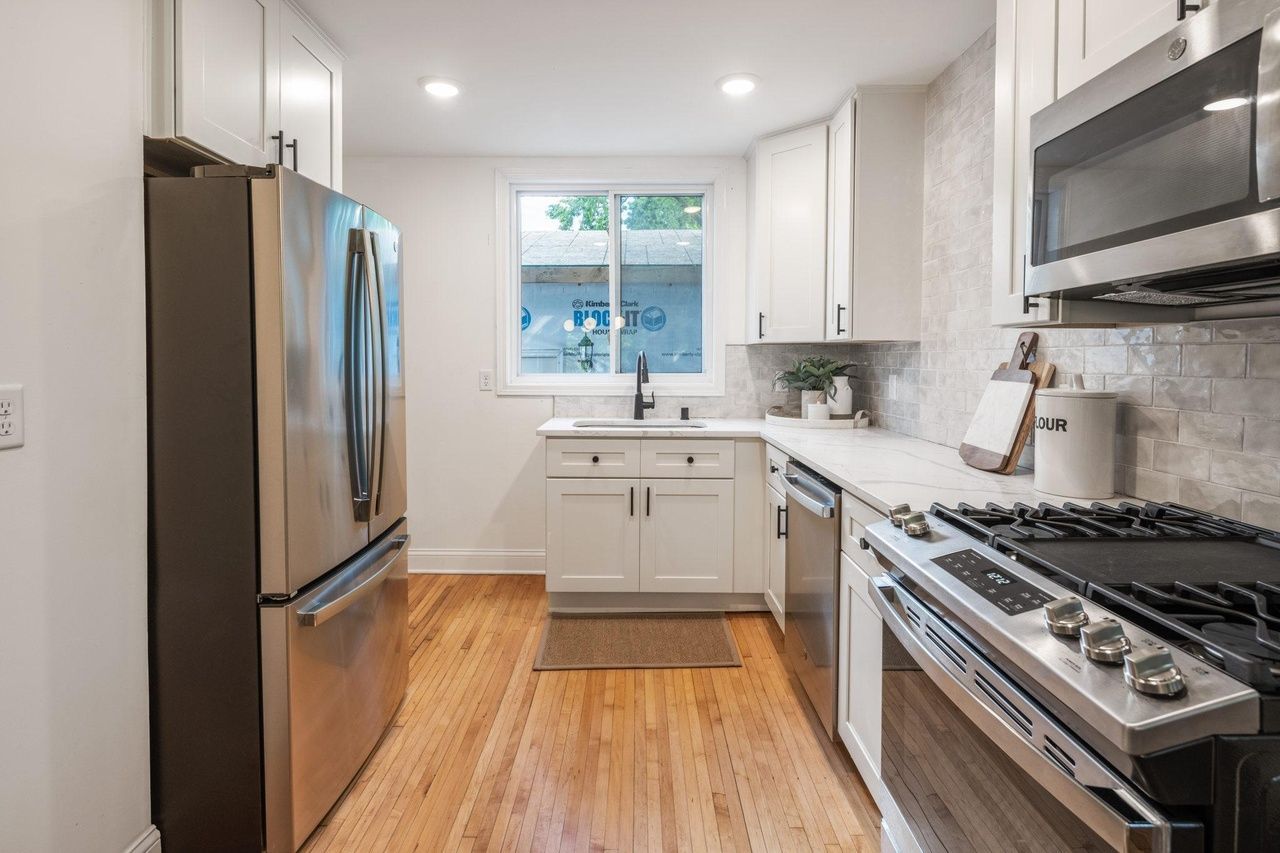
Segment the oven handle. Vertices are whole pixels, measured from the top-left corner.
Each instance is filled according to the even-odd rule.
[[[1259,202],[1267,202],[1280,196],[1280,9],[1275,9],[1265,16],[1262,29],[1262,40],[1259,52],[1258,78],[1255,109],[1256,127],[1255,156]]]
[[[870,580],[872,598],[886,625],[934,684],[1005,754],[1059,802],[1117,850],[1169,851],[1171,843],[1170,824],[1141,795],[1091,754],[1077,738],[1038,709],[1022,690],[976,656],[965,642],[887,574]],[[1099,797],[1097,791],[1104,790],[1127,805],[1141,819],[1133,820]],[[939,655],[930,650],[924,639],[930,631],[937,635],[964,664],[951,659],[941,645]],[[1020,717],[1022,727],[1032,729],[1030,738],[1011,721],[1011,711]],[[906,613],[910,602],[913,620],[919,627],[913,628]],[[979,686],[979,677],[988,683],[987,694]]]

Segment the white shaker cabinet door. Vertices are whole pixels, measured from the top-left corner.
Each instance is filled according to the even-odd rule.
[[[175,0],[175,134],[236,163],[262,166],[276,161],[276,144],[271,138],[279,125],[280,42],[281,0]]]
[[[641,508],[640,481],[620,479],[547,479],[547,528],[546,587],[549,592],[639,592]]]
[[[1177,25],[1178,0],[1058,0],[1057,97],[1061,97],[1169,31]]]
[[[827,176],[827,125],[823,123],[759,140],[753,157],[755,204],[752,235],[754,312],[750,340],[764,342],[819,342],[825,339]]]
[[[644,592],[733,592],[733,521],[734,481],[728,480],[691,479],[647,479],[642,481],[640,563],[640,590]]]
[[[307,177],[341,191],[341,121],[342,62],[340,57],[293,8],[285,3],[281,15],[281,38],[280,127],[290,148],[285,151],[283,162]]]
[[[766,602],[780,629],[785,632],[786,551],[787,508],[786,499],[773,488],[767,488],[766,529],[768,536],[767,546],[766,585]]]
[[[882,687],[882,637],[883,625],[880,615],[868,600],[868,576],[845,554],[841,554],[840,644],[840,665],[837,688],[838,733],[870,787],[872,779],[879,780],[881,763]]]

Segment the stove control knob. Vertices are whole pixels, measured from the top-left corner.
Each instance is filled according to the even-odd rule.
[[[1141,693],[1156,696],[1176,696],[1184,692],[1186,687],[1184,678],[1179,668],[1175,665],[1172,655],[1167,649],[1157,648],[1148,650],[1134,652],[1124,657],[1124,679],[1131,687]]]
[[[1082,627],[1089,623],[1089,617],[1084,611],[1082,602],[1076,596],[1068,596],[1051,601],[1044,605],[1044,616],[1046,624],[1053,633],[1061,636],[1076,637],[1080,635]]]
[[[911,508],[908,504],[902,504],[891,507],[889,511],[890,522],[896,527],[902,527],[904,518],[913,512]]]
[[[911,537],[921,537],[927,535],[930,531],[930,525],[924,513],[916,511],[908,513],[902,517],[902,527],[904,532]]]
[[[1110,618],[1098,622],[1084,625],[1080,630],[1080,648],[1087,658],[1094,662],[1110,664],[1118,664],[1122,662],[1126,653],[1131,650],[1131,643],[1124,633],[1123,626]]]

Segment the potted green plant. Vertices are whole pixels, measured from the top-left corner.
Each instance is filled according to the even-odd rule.
[[[855,365],[822,356],[810,356],[799,359],[790,370],[779,371],[775,377],[775,384],[801,392],[801,417],[810,417],[809,406],[823,401],[827,395],[834,399],[838,391],[835,378],[842,375],[849,375],[845,372]]]

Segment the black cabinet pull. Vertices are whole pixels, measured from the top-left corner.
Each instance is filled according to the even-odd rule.
[[[629,516],[634,516],[635,512],[634,502],[635,504],[635,487],[631,486],[629,489]]]
[[[591,460],[593,464],[598,464],[599,462],[599,455],[594,455],[596,456],[592,456],[592,460]]]
[[[285,145],[284,141],[283,130],[281,130],[276,134],[271,136],[270,138],[277,143],[277,159],[276,161],[278,165],[283,165],[284,157],[284,151]]]
[[[787,538],[787,531],[783,526],[783,520],[787,513],[786,507],[779,505],[777,507],[776,532],[776,538],[781,539]]]
[[[764,313],[760,312],[758,315],[758,338],[762,340],[765,336],[763,329],[763,325],[765,317]]]
[[[841,313],[845,310],[845,306],[837,304],[836,321],[836,334],[839,335],[845,333],[845,329],[842,327],[841,318]]]
[[[687,463],[691,465],[694,464],[694,458],[693,456],[689,456],[688,458],[687,456]]]
[[[649,517],[651,510],[651,488],[646,486],[645,491],[645,499],[646,503],[645,510],[645,515]]]
[[[298,141],[295,137],[291,142],[283,146],[292,150],[292,168],[296,173],[298,170]],[[283,159],[283,155],[281,155],[281,159]]]
[[[1187,16],[1188,12],[1199,12],[1203,6],[1198,3],[1194,4],[1186,2],[1188,0],[1178,0],[1177,20],[1184,20]]]
[[[860,537],[858,541],[859,546],[862,550],[866,551],[870,551],[870,546],[868,542],[864,537]]]

